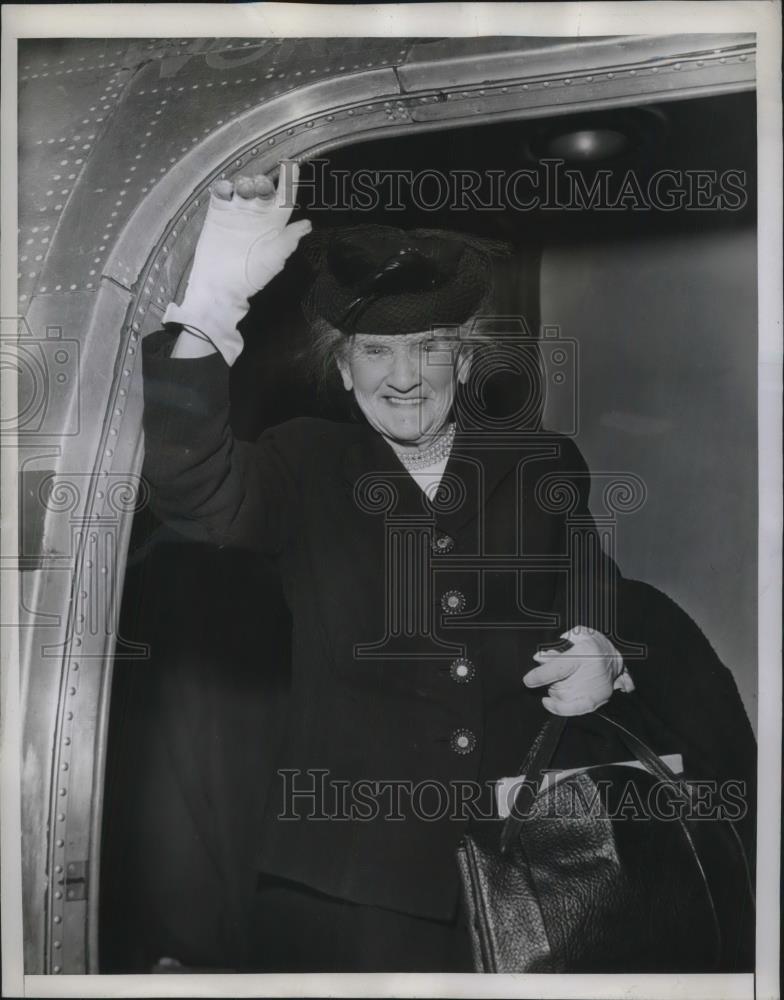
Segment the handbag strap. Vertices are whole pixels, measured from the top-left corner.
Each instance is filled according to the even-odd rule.
[[[692,802],[694,793],[692,787],[682,776],[677,774],[643,741],[624,726],[605,714],[599,711],[592,713],[592,719],[620,740],[632,754],[653,776],[679,790]],[[537,795],[545,772],[550,764],[566,727],[567,718],[556,717],[545,722],[534,741],[519,772],[525,779],[515,797],[514,804],[516,805],[522,786],[526,786],[533,799]],[[504,822],[500,838],[500,847],[503,854],[519,834],[526,816],[513,812]],[[743,863],[746,882],[752,901],[755,897],[755,889],[744,847],[733,823],[726,819],[726,824],[734,840]],[[692,839],[685,824],[681,823],[685,834],[693,849]]]
[[[526,815],[515,808],[523,790],[534,799],[539,791],[544,775],[550,764],[566,727],[567,718],[556,717],[546,721],[537,735],[519,772],[525,777],[515,796],[512,813],[505,821],[501,833],[500,846],[503,853],[519,834]],[[671,769],[650,747],[625,727],[601,712],[594,712],[590,717],[610,734],[616,736],[644,768],[661,782],[666,782],[677,788],[690,799],[694,796],[691,786]]]
[[[677,774],[643,741],[624,726],[601,712],[594,712],[593,718],[601,721],[601,725],[616,735],[638,761],[643,764],[648,771],[660,780],[677,784],[683,786],[684,791],[688,793],[689,785]]]
[[[563,717],[555,717],[544,723],[536,737],[518,773],[525,777],[515,795],[514,804],[516,804],[524,786],[532,797],[536,796],[545,773],[551,762],[566,726],[567,719]],[[523,819],[513,813],[505,821],[501,831],[500,844],[501,853],[504,853],[516,838],[522,826]]]
[[[641,740],[619,723],[602,713],[597,712],[593,715],[615,731],[622,741],[646,767],[648,771],[661,781],[670,783],[678,788],[691,803],[695,801],[694,790],[687,780],[674,772]],[[751,899],[755,900],[756,892],[744,846],[732,821],[725,819],[724,824],[729,831],[743,864],[744,879]],[[685,826],[682,822],[683,828],[691,844],[692,839]]]

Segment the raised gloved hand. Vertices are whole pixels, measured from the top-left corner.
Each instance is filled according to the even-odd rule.
[[[560,635],[572,643],[572,647],[563,651],[545,650],[532,657],[540,664],[524,676],[524,683],[531,688],[547,686],[547,694],[542,700],[543,706],[553,714],[561,716],[575,716],[589,713],[599,708],[609,700],[616,689],[627,693],[634,690],[634,683],[613,643],[601,633],[585,626],[577,626]]]
[[[267,176],[241,177],[234,182],[223,180],[212,186],[208,210],[196,248],[193,264],[181,305],[170,304],[163,318],[164,322],[180,323],[197,336],[201,335],[219,351],[231,366],[244,346],[237,325],[249,308],[248,299],[262,288],[280,271],[300,240],[312,227],[308,220],[287,224],[293,208],[298,172],[297,164],[285,161],[282,165],[277,192]],[[283,172],[288,169],[292,171],[287,177]]]

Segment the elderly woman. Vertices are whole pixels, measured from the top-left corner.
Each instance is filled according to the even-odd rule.
[[[588,512],[585,464],[571,440],[542,433],[494,438],[463,427],[457,400],[472,365],[471,320],[488,305],[491,260],[486,245],[455,233],[360,227],[320,236],[304,221],[289,224],[291,206],[266,178],[244,178],[215,186],[182,305],[170,305],[163,329],[145,340],[146,473],[161,517],[192,537],[274,556],[294,621],[290,708],[260,842],[256,925],[259,969],[309,971],[445,971],[471,968],[470,950],[460,916],[455,848],[468,823],[498,820],[495,783],[516,771],[547,713],[583,716],[636,685],[611,639],[600,630],[618,572],[600,547]],[[235,441],[228,425],[228,371],[243,347],[237,328],[252,296],[280,270],[303,236],[318,273],[306,303],[319,345],[328,350],[362,417],[351,424],[299,418],[269,430],[254,444]],[[570,530],[562,505],[546,503],[548,482],[571,485],[585,554],[578,581],[569,570]],[[569,763],[585,763],[574,740]]]

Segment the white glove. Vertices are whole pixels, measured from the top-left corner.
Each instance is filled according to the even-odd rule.
[[[563,652],[545,650],[532,657],[541,665],[527,672],[523,681],[528,687],[535,688],[547,685],[547,694],[542,700],[543,706],[554,715],[572,716],[590,713],[605,704],[616,689],[628,693],[634,690],[635,684],[614,644],[601,632],[579,625],[562,634],[560,638],[570,640],[574,645]]]
[[[170,303],[162,321],[179,323],[212,343],[229,365],[233,364],[243,347],[242,339],[236,327],[249,308],[248,299],[262,288],[280,271],[302,237],[312,229],[308,219],[287,225],[292,211],[298,176],[297,164],[283,162],[277,192],[268,177],[238,178],[236,182],[220,181],[213,186],[206,218],[197,244],[192,268],[181,306]],[[291,184],[285,183],[284,170],[291,167]]]

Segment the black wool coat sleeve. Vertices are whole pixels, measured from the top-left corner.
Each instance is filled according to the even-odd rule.
[[[297,485],[275,429],[268,431],[257,444],[235,440],[229,425],[229,368],[218,354],[202,358],[172,359],[170,355],[179,327],[171,323],[165,330],[157,331],[144,341],[144,424],[146,443],[145,476],[154,487],[154,506],[161,519],[192,539],[275,554],[283,548],[297,502]]]

